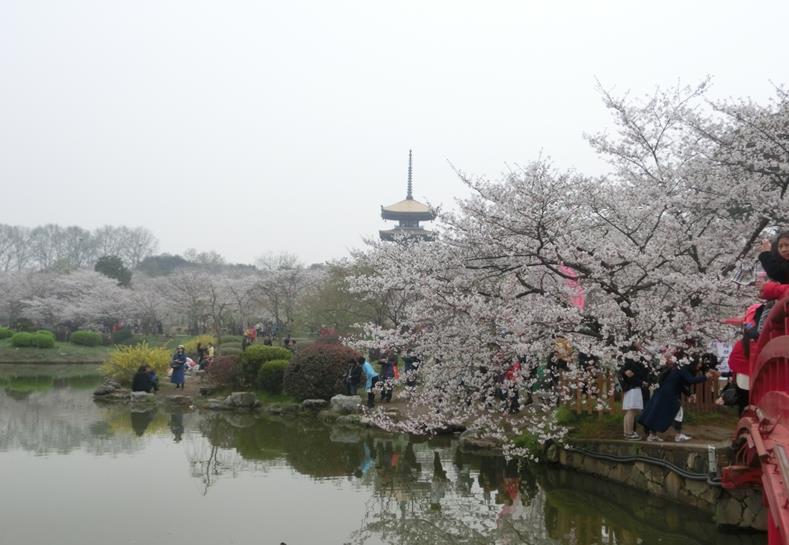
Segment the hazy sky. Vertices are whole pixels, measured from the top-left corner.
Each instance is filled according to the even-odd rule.
[[[659,1],[396,1],[0,0],[0,185],[3,197],[0,222],[32,226],[51,222],[92,228],[105,224],[148,227],[159,239],[161,251],[216,250],[231,261],[250,262],[264,252],[291,251],[308,263],[339,257],[389,225],[380,218],[380,207],[405,197],[408,148],[414,149],[415,198],[448,207],[466,192],[447,162],[475,175],[498,177],[511,163],[525,163],[543,153],[560,165],[598,174],[603,168],[581,136],[610,125],[595,87],[596,77],[608,88],[639,94],[681,82],[691,84],[713,75],[713,97],[750,96],[761,102],[773,93],[771,82],[787,83],[789,2]]]

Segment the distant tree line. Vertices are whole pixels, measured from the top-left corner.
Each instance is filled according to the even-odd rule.
[[[105,226],[90,231],[77,226],[63,226],[52,224],[30,228],[29,227],[0,224],[0,272],[43,271],[68,272],[83,268],[93,268],[100,257],[107,256],[117,256],[127,269],[136,269],[144,259],[154,254],[158,246],[158,239],[145,227]]]

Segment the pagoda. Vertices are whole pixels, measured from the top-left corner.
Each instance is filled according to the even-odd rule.
[[[430,240],[434,239],[434,233],[423,228],[419,225],[419,221],[430,221],[435,219],[436,213],[431,207],[414,199],[412,193],[412,153],[409,149],[408,179],[406,199],[391,205],[381,207],[381,217],[385,220],[391,220],[398,221],[398,225],[392,229],[379,231],[380,239],[386,241],[392,241],[402,239],[413,239]]]

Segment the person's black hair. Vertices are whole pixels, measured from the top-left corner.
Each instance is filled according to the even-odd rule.
[[[771,250],[774,255],[779,256],[778,249],[778,245],[780,240],[784,238],[789,239],[789,230],[786,230],[779,233],[779,234],[775,239],[772,244]]]

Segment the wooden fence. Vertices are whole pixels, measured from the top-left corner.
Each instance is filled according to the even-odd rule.
[[[611,413],[615,407],[621,408],[621,401],[615,401],[614,394],[618,379],[614,373],[600,373],[591,381],[571,379],[564,375],[559,380],[560,391],[565,393],[570,401],[566,404],[577,414],[604,414]],[[683,405],[687,410],[695,412],[712,412],[720,407],[714,403],[720,395],[720,382],[715,379],[691,386],[691,390],[696,399],[692,403],[687,397],[683,401]]]

